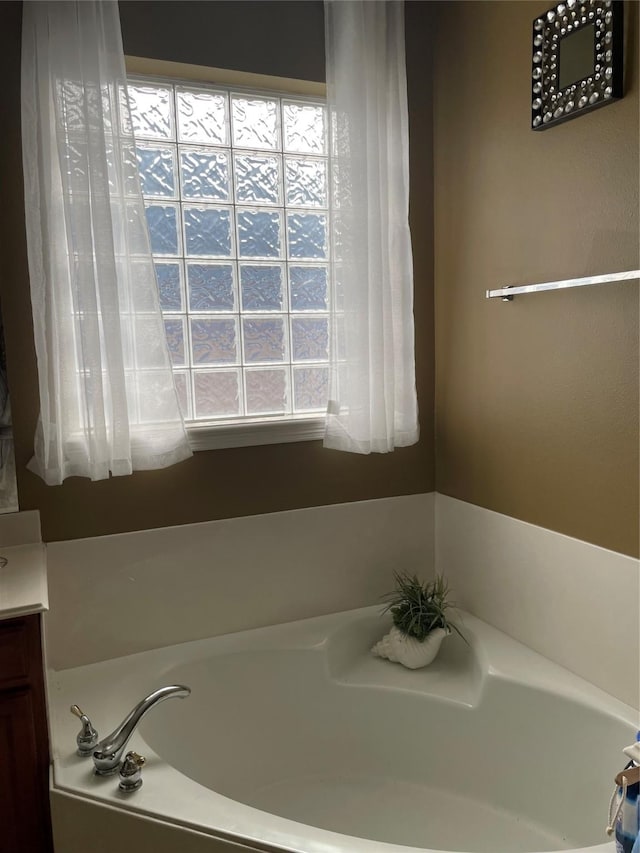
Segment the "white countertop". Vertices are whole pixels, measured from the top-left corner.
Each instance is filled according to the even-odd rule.
[[[0,546],[0,555],[8,560],[7,566],[0,568],[0,620],[46,611],[49,607],[46,570],[46,553],[44,543],[31,544],[5,547]]]

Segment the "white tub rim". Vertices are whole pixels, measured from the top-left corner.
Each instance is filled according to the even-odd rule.
[[[194,659],[215,653],[224,655],[231,649],[255,648],[265,643],[274,648],[288,648],[301,629],[307,630],[307,648],[320,641],[329,629],[334,630],[355,620],[381,611],[378,605],[219,637],[195,641],[66,670],[48,672],[52,762],[51,791],[82,798],[102,807],[120,810],[238,844],[245,844],[261,851],[281,850],[296,853],[388,853],[445,853],[449,852],[387,843],[345,835],[280,817],[231,799],[192,780],[160,758],[138,733],[129,745],[146,755],[145,786],[133,796],[119,795],[114,777],[93,778],[89,760],[77,758],[72,751],[77,723],[69,713],[69,689],[82,684],[83,695],[73,697],[94,719],[103,718],[114,726],[129,708],[130,698],[116,697],[104,687],[117,682],[136,702],[145,691],[139,687],[140,673],[155,668],[155,677],[162,680],[162,672],[169,670],[187,654]],[[491,677],[526,684],[602,711],[627,725],[637,726],[638,711],[518,643],[470,614],[464,614],[464,625],[482,640],[480,657],[483,668]],[[602,844],[569,849],[576,853],[614,853],[614,842],[604,840]],[[526,681],[522,676],[522,660],[529,662]]]

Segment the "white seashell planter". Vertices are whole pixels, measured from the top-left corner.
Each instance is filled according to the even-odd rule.
[[[372,653],[376,656],[400,663],[410,669],[417,669],[429,665],[435,658],[445,637],[450,633],[441,628],[435,629],[429,633],[425,640],[421,642],[415,638],[402,633],[397,627],[393,626],[389,632],[372,648]]]

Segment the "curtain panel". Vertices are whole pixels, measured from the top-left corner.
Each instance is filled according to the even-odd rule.
[[[325,447],[361,453],[384,452],[417,442],[419,434],[415,380],[412,253],[408,219],[409,195],[408,126],[404,32],[404,4],[396,0],[385,2],[325,0],[325,28],[327,95],[331,129],[330,162],[332,195],[331,238],[333,269],[333,304],[332,357]]]
[[[117,1],[30,2],[24,3],[22,66],[22,124],[27,243],[40,401],[34,456],[29,467],[52,486],[73,475],[97,480],[138,470],[167,467],[191,455],[174,384],[159,303],[139,178],[126,87],[126,76]]]

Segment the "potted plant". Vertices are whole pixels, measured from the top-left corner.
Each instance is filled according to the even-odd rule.
[[[395,590],[384,597],[390,599],[383,612],[391,612],[394,624],[390,631],[372,649],[373,655],[398,662],[411,669],[421,668],[432,662],[437,654],[443,639],[454,631],[466,640],[458,627],[447,618],[447,610],[455,606],[449,599],[449,587],[443,576],[436,576],[433,581],[423,583],[414,575],[395,572]]]

